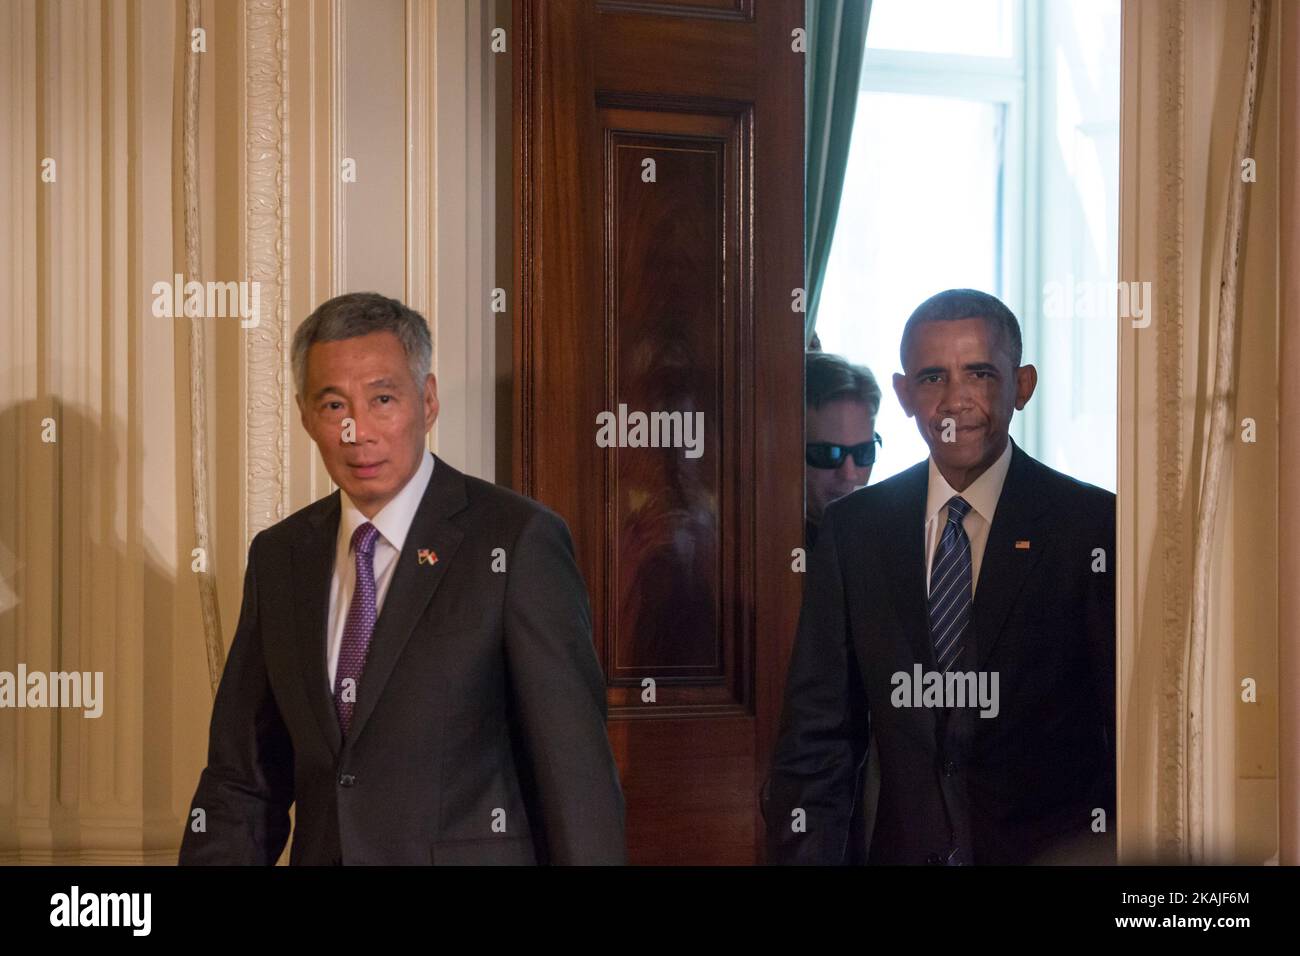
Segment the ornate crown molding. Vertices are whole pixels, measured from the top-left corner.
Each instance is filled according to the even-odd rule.
[[[259,323],[244,330],[246,503],[245,543],[262,530],[285,516],[288,509],[288,429],[290,420],[291,376],[288,364],[288,326],[283,307],[288,279],[288,18],[286,5],[278,0],[247,0],[245,7],[244,48],[245,55],[244,250],[248,280],[260,284]]]

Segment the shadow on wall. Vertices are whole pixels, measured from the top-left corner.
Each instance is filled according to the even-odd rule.
[[[102,428],[103,414],[50,401],[27,401],[0,410],[0,441],[11,450],[0,484],[11,496],[0,531],[0,669],[16,675],[21,663],[30,671],[102,671],[102,715],[88,718],[80,708],[0,708],[0,864],[174,862],[182,824],[175,807],[186,806],[190,795],[174,792],[178,687],[174,651],[192,646],[196,675],[203,672],[204,651],[197,609],[197,587],[185,577],[190,554],[159,555],[141,531],[137,541],[122,541],[113,529],[152,527],[151,502],[137,489],[142,463],[134,460],[119,474],[125,427]],[[172,632],[177,619],[195,622],[182,635]],[[54,442],[44,441],[48,418],[55,420]],[[177,523],[188,522],[187,514],[178,508]]]

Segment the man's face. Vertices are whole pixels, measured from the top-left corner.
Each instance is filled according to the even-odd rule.
[[[1036,370],[1029,365],[1014,368],[1005,341],[991,323],[979,318],[923,323],[914,330],[904,356],[904,373],[893,376],[894,389],[905,412],[914,419],[940,471],[953,487],[960,492],[996,460],[1005,449],[1013,411],[1024,408],[1036,385]]]
[[[865,403],[849,398],[828,402],[819,409],[808,406],[806,410],[806,442],[855,445],[874,439],[874,419]],[[850,454],[837,469],[821,469],[805,464],[806,482],[806,506],[809,519],[819,523],[825,507],[835,500],[867,484],[872,466],[858,467]]]
[[[439,414],[435,377],[430,374],[422,384],[414,383],[406,357],[398,339],[392,332],[377,332],[353,338],[313,344],[308,351],[303,399],[298,399],[302,422],[319,449],[328,473],[368,519],[374,517],[401,489],[418,468],[425,453],[424,438]],[[352,442],[346,442],[348,418],[354,422]]]

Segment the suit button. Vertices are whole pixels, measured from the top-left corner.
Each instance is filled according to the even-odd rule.
[[[355,776],[351,774],[344,774],[340,776],[338,783],[342,787],[351,787],[355,784],[356,780]]]
[[[943,769],[944,775],[950,777],[954,775],[957,769],[955,763],[950,760],[944,762]]]

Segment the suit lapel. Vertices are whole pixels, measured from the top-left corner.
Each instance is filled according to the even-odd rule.
[[[358,739],[381,694],[416,624],[429,605],[464,537],[463,532],[447,519],[464,508],[467,502],[464,475],[435,455],[435,467],[400,554],[373,633],[361,679],[348,740]],[[437,557],[434,563],[420,562],[420,551],[430,551]]]
[[[884,523],[888,542],[894,544],[882,553],[892,556],[886,559],[884,571],[889,580],[888,592],[913,653],[913,660],[922,663],[930,670],[934,667],[932,647],[929,636],[927,601],[925,586],[925,510],[928,482],[928,463],[923,461],[901,475],[896,499],[888,509]]]
[[[975,641],[977,669],[983,670],[1000,637],[1007,617],[1031,571],[1048,545],[1046,523],[1041,518],[1051,505],[1045,498],[1038,470],[1040,466],[1013,443],[1012,458],[986,543],[972,609],[971,625]]]
[[[327,637],[328,607],[340,515],[340,492],[336,490],[309,514],[307,530],[292,546],[291,558],[296,630],[295,640],[302,665],[299,669],[310,707],[333,754],[337,757],[342,745],[341,732],[329,685],[327,658]]]

